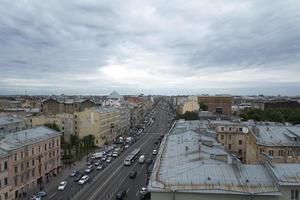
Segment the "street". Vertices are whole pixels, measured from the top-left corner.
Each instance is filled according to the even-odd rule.
[[[129,166],[124,166],[123,164],[124,160],[134,149],[139,148],[141,149],[141,154],[145,155],[146,159],[151,158],[154,165],[155,157],[152,153],[153,149],[158,149],[160,144],[154,144],[159,140],[160,136],[168,131],[168,121],[169,119],[167,110],[158,105],[154,110],[154,122],[151,126],[147,127],[141,135],[139,135],[138,140],[134,143],[120,155],[110,163],[105,163],[106,167],[100,171],[94,170],[89,174],[90,180],[85,185],[80,185],[76,182],[74,182],[72,176],[64,180],[68,183],[64,191],[56,191],[58,190],[48,191],[47,199],[51,199],[55,200],[60,199],[84,199],[88,200],[103,199],[115,199],[119,190],[126,190],[126,195],[125,199],[139,199],[139,190],[146,185],[147,177],[147,167],[146,163],[140,165],[137,160]],[[138,172],[134,179],[129,179],[129,173],[134,170]],[[84,171],[85,167],[79,170]],[[164,103],[164,107],[168,104]]]

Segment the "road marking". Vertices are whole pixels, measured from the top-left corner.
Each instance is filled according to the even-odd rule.
[[[49,197],[50,199],[58,193],[56,192],[55,192],[50,196]]]
[[[112,178],[120,169],[121,167],[122,169],[123,165],[120,165],[109,177],[101,186],[102,187],[99,187],[89,199],[90,200],[94,199],[94,198],[100,191],[105,185],[109,180],[110,182],[110,178],[111,180]],[[143,146],[150,138],[151,140],[151,137],[150,137],[146,139],[139,147]],[[126,175],[125,178],[127,177]]]
[[[139,190],[137,190],[136,195],[137,197],[139,193]]]
[[[126,195],[130,190],[129,187],[126,191]]]

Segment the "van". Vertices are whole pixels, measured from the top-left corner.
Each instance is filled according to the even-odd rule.
[[[145,161],[145,156],[143,155],[142,154],[139,158],[138,162],[141,164],[143,164]]]

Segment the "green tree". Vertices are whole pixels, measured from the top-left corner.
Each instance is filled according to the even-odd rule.
[[[57,131],[60,132],[60,130],[57,124],[55,123],[46,123],[43,125],[49,128]]]
[[[201,102],[200,101],[199,106],[202,111],[208,111],[208,105],[203,102]]]

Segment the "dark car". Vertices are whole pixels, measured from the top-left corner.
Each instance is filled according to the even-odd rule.
[[[151,198],[150,194],[146,188],[144,186],[142,189],[141,187],[140,194],[140,199],[147,200],[145,199],[150,199]]]
[[[123,200],[124,199],[126,195],[126,191],[124,190],[122,190],[118,192],[116,196],[116,199],[119,200]]]
[[[147,159],[146,163],[149,165],[151,165],[153,161],[151,160],[153,159],[148,158],[150,159]]]
[[[75,177],[78,173],[79,175],[79,171],[77,170],[73,170],[70,175],[70,177]]]
[[[80,180],[83,175],[79,173],[80,174],[78,174],[74,177],[74,181],[77,182]]]
[[[155,141],[154,144],[157,145],[160,143],[157,141]]]
[[[136,177],[137,173],[137,171],[131,171],[129,175],[129,179],[130,178],[132,179]]]

